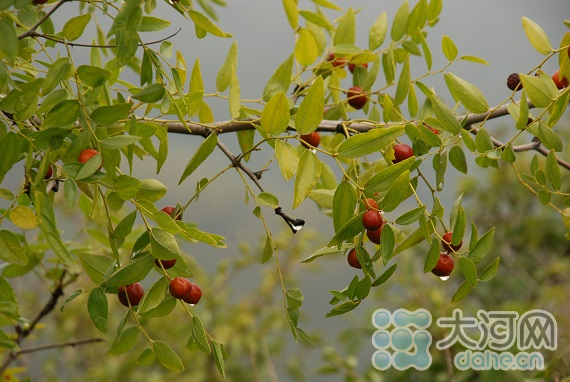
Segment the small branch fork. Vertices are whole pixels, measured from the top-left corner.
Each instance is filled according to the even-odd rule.
[[[263,186],[259,181],[261,177],[260,172],[254,172],[241,162],[241,157],[236,157],[222,141],[218,140],[217,143],[218,148],[225,154],[232,163],[233,167],[238,168],[244,172],[253,182],[261,192],[265,191]],[[304,219],[298,219],[292,218],[283,212],[281,206],[274,209],[275,213],[282,218],[291,229],[293,233],[295,233],[302,228],[305,223]],[[217,131],[206,128],[202,126],[194,126],[191,128],[193,133],[203,136],[205,138],[212,133],[217,133]],[[185,129],[186,133],[189,132]]]
[[[22,327],[19,323],[15,325],[16,338],[13,341],[19,346],[25,338],[31,334],[41,320],[54,310],[59,299],[63,295],[64,281],[66,274],[64,270],[62,275],[58,281],[55,288],[52,292],[50,298],[37,315],[26,327]],[[0,377],[4,373],[11,363],[17,359],[20,355],[39,351],[72,346],[77,346],[92,343],[105,341],[100,338],[88,338],[90,339],[85,339],[61,343],[44,345],[18,350],[14,350],[10,351],[5,359],[0,366]]]

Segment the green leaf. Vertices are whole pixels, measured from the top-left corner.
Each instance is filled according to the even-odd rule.
[[[395,139],[404,133],[405,127],[403,126],[392,126],[394,127],[380,128],[376,128],[364,133],[354,135],[342,142],[338,148],[339,155],[348,158],[356,158],[376,152],[388,145]]]
[[[401,105],[407,96],[410,86],[410,62],[409,55],[407,55],[406,59],[403,66],[398,82],[395,96],[394,100],[396,105]]]
[[[297,60],[302,67],[306,67],[310,65],[317,59],[319,51],[317,43],[314,38],[312,33],[308,29],[304,28],[299,31],[299,37],[295,44],[294,50],[294,54]]]
[[[481,282],[486,282],[491,280],[495,275],[499,267],[500,259],[498,256],[494,261],[485,268],[481,274],[480,279]]]
[[[106,256],[89,254],[80,252],[77,255],[80,261],[85,272],[92,281],[98,284],[103,280],[104,276],[109,269],[113,264],[113,260]]]
[[[27,207],[22,205],[18,205],[9,210],[9,217],[13,224],[22,229],[27,230],[34,229],[39,225],[39,221],[37,216],[31,209]]]
[[[425,261],[424,268],[424,273],[430,272],[436,265],[440,257],[440,244],[437,238],[433,238]]]
[[[291,82],[291,78],[294,61],[294,57],[292,53],[276,70],[266,85],[263,92],[263,99],[268,102],[272,96],[279,92],[287,92],[289,88]]]
[[[362,223],[362,216],[364,213],[364,211],[359,214],[355,216],[339,229],[331,240],[327,245],[327,247],[331,247],[340,246],[342,242],[353,237],[364,230],[364,227]]]
[[[206,333],[203,324],[197,316],[192,316],[192,330],[193,336],[200,349],[206,353],[210,353],[210,346],[208,342]]]
[[[293,208],[298,207],[311,191],[320,178],[321,170],[321,163],[315,154],[309,150],[305,150],[301,156],[295,181],[294,188],[294,197]]]
[[[545,147],[550,150],[554,150],[557,152],[561,152],[563,149],[563,143],[560,137],[550,128],[546,126],[541,122],[538,126],[538,136]]]
[[[136,327],[131,327],[123,331],[116,337],[107,353],[107,354],[112,355],[118,355],[123,354],[133,347],[137,340],[140,332],[139,328],[135,326]]]
[[[180,184],[198,168],[210,155],[214,150],[217,145],[217,134],[211,132],[196,151],[188,163],[180,179],[178,184]]]
[[[467,175],[468,170],[467,165],[467,161],[464,152],[460,146],[453,146],[450,150],[449,156],[449,160],[453,167],[462,173]]]
[[[49,112],[46,117],[44,124],[48,127],[66,127],[74,123],[77,119],[79,115],[80,105],[77,100],[65,100],[55,105]]]
[[[484,113],[490,108],[482,92],[474,85],[451,73],[445,73],[444,76],[446,83],[450,91],[455,98],[462,102],[463,106],[469,111],[473,113]]]
[[[452,226],[453,233],[452,238],[452,244],[457,245],[462,242],[463,237],[465,233],[466,223],[466,218],[463,206],[459,205],[457,212],[457,214]]]
[[[73,41],[79,38],[83,33],[85,29],[91,18],[91,14],[87,13],[82,15],[74,17],[68,20],[65,24],[61,33],[63,37],[69,41]]]
[[[282,0],[282,3],[289,23],[292,29],[295,30],[298,26],[298,18],[299,14],[297,4],[295,0]]]
[[[132,98],[136,99],[144,103],[154,103],[158,102],[163,99],[166,93],[166,90],[163,84],[155,83],[133,94]]]
[[[381,246],[380,251],[380,255],[383,260],[384,265],[392,258],[395,245],[395,236],[392,228],[390,225],[386,225],[382,228],[380,240]]]
[[[376,287],[383,284],[384,283],[390,278],[397,269],[398,264],[396,262],[385,271],[372,283],[372,287]]]
[[[138,198],[147,200],[151,202],[155,202],[159,200],[166,194],[167,190],[166,186],[157,180],[153,179],[142,179],[140,188],[136,196]]]
[[[324,14],[320,13],[318,13],[306,10],[301,10],[300,9],[299,14],[308,21],[309,21],[326,29],[329,31],[333,30],[333,27],[331,23]]]
[[[344,243],[341,247],[340,249],[336,247],[332,248],[328,247],[324,247],[316,251],[308,257],[301,261],[301,263],[309,263],[320,257],[325,256],[331,254],[335,254],[346,250],[347,249],[352,248],[355,246],[352,244],[348,243]]]
[[[223,31],[206,16],[200,12],[192,9],[188,10],[188,14],[194,23],[199,27],[209,33],[213,35],[218,37],[227,38],[232,37],[232,35]]]
[[[109,106],[101,106],[94,110],[91,114],[91,119],[96,123],[102,126],[110,126],[115,123],[121,120],[126,120],[131,109],[132,105],[131,103],[122,103]]]
[[[261,192],[257,197],[260,204],[273,208],[275,208],[279,207],[279,202],[277,197],[270,193],[266,192]]]
[[[302,304],[304,297],[300,290],[296,288],[294,289],[287,290],[286,295],[287,305],[288,309],[295,310],[299,309],[302,305]]]
[[[546,55],[550,53],[552,49],[550,42],[546,34],[542,28],[537,24],[533,21],[526,17],[522,17],[522,24],[525,32],[529,41],[534,48],[541,54]]]
[[[68,57],[63,57],[56,60],[51,66],[47,73],[44,81],[42,87],[42,95],[46,95],[50,93],[59,83],[70,76],[72,72],[72,66],[70,62]]]
[[[116,149],[120,149],[127,146],[131,145],[141,140],[141,137],[129,135],[119,135],[104,139],[101,143],[101,147],[112,150]]]
[[[461,133],[462,128],[453,113],[444,103],[440,101],[436,96],[431,97],[433,111],[436,117],[441,123],[441,127],[446,130],[453,134],[457,134]]]
[[[423,215],[426,208],[425,204],[420,206],[415,208],[403,214],[399,217],[397,218],[395,222],[400,225],[408,225],[416,221]]]
[[[279,135],[284,132],[287,128],[289,124],[289,104],[286,96],[284,92],[279,92],[274,95],[271,98],[265,106],[262,112],[260,123],[261,121],[260,132],[265,136]]]
[[[225,350],[223,349],[223,345],[219,344],[218,342],[213,340],[212,342],[214,359],[217,367],[222,376],[225,377],[225,371],[224,356]]]
[[[16,235],[10,231],[4,230],[0,230],[0,259],[6,262],[20,266],[25,266],[28,262],[27,256]]]
[[[358,307],[361,302],[362,301],[348,301],[346,302],[341,304],[332,309],[329,313],[326,314],[326,317],[331,317],[341,315],[353,310]]]
[[[461,56],[460,59],[463,60],[471,62],[478,63],[486,65],[489,65],[489,63],[485,60],[482,58],[476,56],[468,55],[463,55],[465,56]]]
[[[323,79],[320,75],[313,83],[311,87],[301,103],[295,117],[295,126],[299,134],[309,134],[315,131],[319,125],[322,119],[322,112],[324,109],[324,94]]]
[[[81,165],[75,177],[77,181],[85,179],[89,177],[99,170],[102,164],[102,158],[101,154],[97,154],[90,158],[85,164]]]
[[[114,185],[114,189],[120,198],[124,200],[128,200],[134,198],[138,192],[141,186],[141,181],[136,178],[125,175],[120,175],[116,180]]]
[[[391,37],[393,41],[397,41],[403,38],[407,31],[409,19],[409,5],[408,1],[404,1],[396,13],[393,22],[391,32]]]
[[[106,333],[107,320],[108,316],[108,304],[106,296],[104,292],[101,288],[96,288],[91,291],[88,300],[88,311],[90,317],[97,329],[104,333]]]
[[[397,246],[393,253],[392,257],[393,257],[402,252],[406,250],[415,246],[424,240],[425,240],[424,231],[421,227],[417,227],[417,228],[407,235],[403,241]]]
[[[19,309],[14,291],[12,287],[8,281],[4,277],[0,276],[0,314],[12,319],[19,319],[20,317]]]
[[[471,291],[471,285],[465,280],[459,287],[455,293],[452,298],[452,303],[455,303],[460,301],[464,299]]]
[[[388,212],[392,211],[398,207],[404,200],[408,198],[411,192],[410,187],[410,172],[407,170],[400,175],[388,190],[386,194],[382,200],[380,208],[384,211]]]
[[[561,187],[561,176],[560,169],[558,164],[556,155],[554,150],[550,150],[547,158],[546,165],[546,170],[547,178],[551,185],[554,191],[558,191]]]
[[[493,227],[482,236],[477,242],[473,248],[469,253],[468,258],[476,264],[482,261],[487,254],[490,249],[492,245],[494,236],[495,228]]]
[[[452,39],[448,36],[444,35],[442,39],[442,50],[447,59],[450,61],[454,60],[457,56],[458,51],[456,46]]]
[[[349,6],[349,8],[343,17],[340,19],[334,35],[333,44],[334,46],[346,44],[347,45],[354,45],[356,38],[356,27],[355,14],[353,8]]]
[[[152,255],[156,258],[162,260],[167,260],[175,258],[180,256],[180,250],[177,242],[173,234],[165,231],[159,227],[153,227],[151,231],[151,245]]]
[[[468,258],[462,256],[459,260],[459,264],[461,271],[466,278],[467,281],[474,287],[476,286],[477,282],[477,272],[475,264]]]
[[[382,192],[387,190],[391,187],[393,183],[400,175],[406,171],[410,170],[416,158],[412,157],[396,164],[391,165],[386,168],[382,170],[371,178],[366,185],[367,191],[374,193],[375,192]]]
[[[333,204],[333,209],[332,213],[334,230],[337,232],[354,216],[354,212],[357,201],[357,197],[353,187],[348,180],[344,179],[339,185],[334,193]]]
[[[146,366],[151,364],[154,360],[155,356],[155,354],[153,350],[149,348],[145,348],[140,354],[136,361],[138,365]]]
[[[549,106],[552,101],[559,95],[551,90],[549,87],[544,81],[537,77],[521,73],[520,78],[523,85],[524,90],[528,97],[531,101],[536,107],[545,107]]]
[[[10,337],[3,332],[5,331],[0,330],[0,348],[7,349],[15,349],[17,345],[16,344]],[[4,375],[8,376],[8,373]]]
[[[238,52],[237,41],[234,41],[231,46],[229,50],[225,60],[223,64],[220,68],[217,75],[216,82],[216,87],[218,91],[222,92],[226,90],[230,84],[232,79],[232,75],[233,71],[237,68],[238,60]]]
[[[275,244],[274,244],[270,234],[267,234],[266,237],[265,243],[262,254],[261,259],[261,264],[265,263],[270,260],[273,254]]]
[[[139,28],[139,32],[147,32],[158,31],[166,28],[171,25],[170,21],[150,16],[142,16],[142,21]]]
[[[112,72],[106,69],[94,66],[82,65],[77,68],[77,74],[82,82],[86,85],[93,87],[97,87],[102,85],[112,76]]]
[[[504,147],[501,157],[507,162],[511,164],[515,162],[516,161],[516,157],[513,149],[511,144],[509,144]]]
[[[11,60],[15,60],[18,50],[18,39],[15,27],[13,21],[8,21],[8,18],[4,18],[0,20],[0,34],[2,37],[2,42],[0,45],[0,56],[9,58]]]
[[[162,341],[153,341],[153,350],[157,358],[162,365],[168,369],[178,373],[182,372],[185,369],[183,364],[179,357],[170,346],[166,343]]]
[[[105,286],[113,288],[114,287],[119,287],[125,285],[129,285],[143,280],[153,267],[154,263],[154,258],[148,251],[131,259],[119,269],[110,276],[104,283]]]
[[[387,13],[384,10],[378,17],[373,24],[369,30],[369,49],[372,51],[378,49],[384,42],[388,27]]]
[[[165,276],[160,277],[144,295],[142,300],[139,305],[138,312],[142,314],[151,310],[155,308],[162,303],[166,295],[169,285],[169,279]]]
[[[279,167],[284,180],[288,181],[294,176],[297,171],[299,162],[299,155],[295,148],[291,145],[285,141],[281,140],[277,140],[275,144],[275,152]]]

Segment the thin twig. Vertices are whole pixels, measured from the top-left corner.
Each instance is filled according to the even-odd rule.
[[[105,340],[101,338],[89,338],[85,339],[61,343],[56,343],[52,344],[44,345],[23,349],[17,352],[19,355],[41,351],[60,348],[69,347],[73,347],[87,344],[94,343],[104,342]]]
[[[54,290],[52,291],[50,299],[44,306],[32,322],[24,329],[18,323],[15,327],[15,329],[17,336],[14,342],[19,345],[35,328],[37,324],[55,308],[58,300],[63,294],[63,288],[64,284],[63,281],[67,273],[64,270]],[[16,360],[22,352],[20,351],[10,351],[0,367],[0,375],[2,375],[12,362]]]
[[[102,48],[116,48],[116,45],[100,45],[88,44],[74,43],[63,40],[65,39],[60,39],[49,36],[34,31],[28,35],[31,37],[41,37],[45,39],[59,43],[65,44],[69,46],[76,47]],[[168,36],[155,41],[150,42],[146,43],[139,43],[138,46],[145,46],[160,43],[169,39],[173,37],[181,31],[180,27],[179,30],[172,34]]]
[[[55,4],[53,8],[43,17],[30,28],[30,30],[18,36],[18,40],[28,37],[29,37],[33,34],[36,33],[36,29],[44,22],[61,6],[66,2],[72,0],[60,0],[59,2]]]
[[[230,150],[218,139],[217,144],[218,148],[229,158],[233,166],[238,168],[244,172],[251,179],[261,192],[265,192],[264,188],[260,182],[257,174],[244,165],[240,159],[232,154]],[[282,208],[278,206],[274,211],[277,215],[281,217],[291,229],[293,233],[295,233],[302,228],[305,223],[304,219],[298,219],[292,218],[282,212]]]

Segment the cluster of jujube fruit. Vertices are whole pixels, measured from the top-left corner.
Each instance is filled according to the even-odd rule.
[[[169,291],[174,298],[182,300],[190,305],[194,305],[198,303],[202,296],[201,288],[196,284],[182,277],[175,277],[170,282],[169,287]],[[120,302],[125,306],[130,307],[137,306],[144,295],[144,289],[141,284],[137,282],[126,286],[121,286],[118,291],[118,297]],[[164,260],[155,259],[155,265],[159,268],[166,270],[174,267],[177,261],[176,259]],[[161,210],[177,220],[181,220],[182,214],[176,211],[176,208],[172,206],[166,206]]]
[[[451,252],[455,252],[459,250],[462,245],[462,240],[456,245],[452,245],[452,240],[453,232],[450,231],[445,233],[442,237],[442,246],[445,251],[441,252],[437,263],[431,272],[437,276],[442,277],[448,277],[452,272],[454,268],[454,261]]]

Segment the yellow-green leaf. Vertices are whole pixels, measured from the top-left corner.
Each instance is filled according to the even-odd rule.
[[[446,73],[444,76],[445,80],[450,91],[455,98],[462,102],[463,106],[469,111],[473,113],[484,113],[490,108],[482,92],[474,85],[451,73]]]
[[[324,94],[323,79],[320,75],[314,82],[300,105],[295,118],[295,127],[300,134],[309,134],[315,131],[321,122],[324,108]]]
[[[522,17],[522,24],[525,32],[529,41],[534,48],[540,53],[545,55],[551,53],[552,49],[550,42],[546,34],[542,28],[537,24],[533,21],[526,17]]]
[[[12,223],[20,228],[27,230],[36,228],[39,223],[38,218],[33,211],[29,208],[25,206],[19,205],[10,210],[9,216]]]
[[[316,59],[318,55],[318,46],[312,34],[309,30],[304,28],[300,30],[298,39],[295,45],[294,54],[301,66],[306,67],[313,63]]]
[[[264,108],[261,115],[261,125],[260,129],[263,134],[267,136],[276,135],[280,134],[286,130],[289,124],[289,104],[286,95],[282,92],[278,92],[271,98]]]
[[[293,146],[286,142],[281,140],[277,140],[275,146],[275,150],[276,156],[282,176],[287,181],[293,177],[297,171],[299,162],[299,155]]]
[[[321,165],[319,160],[315,154],[310,150],[305,150],[301,156],[297,174],[294,186],[294,199],[293,208],[298,207],[304,199],[305,199],[319,179],[321,172]]]

